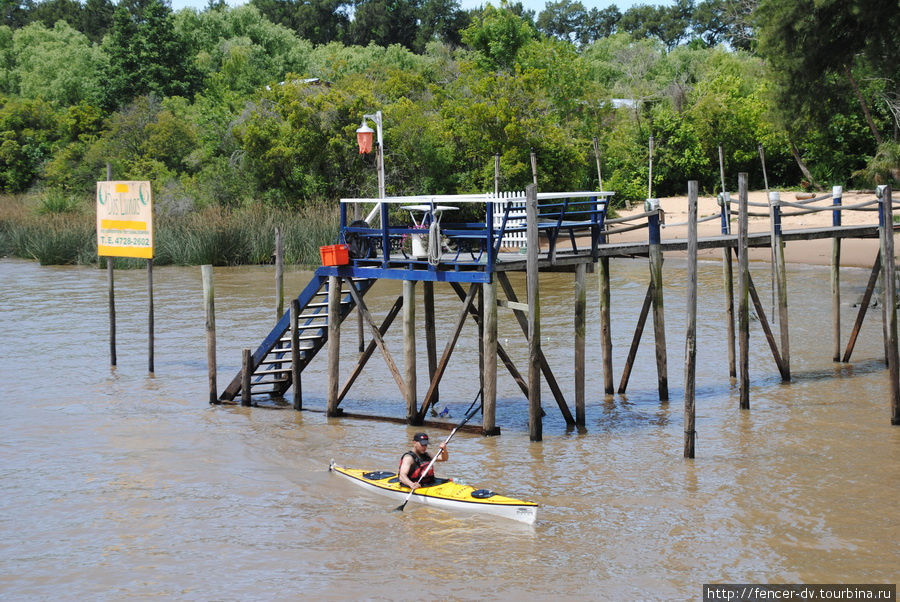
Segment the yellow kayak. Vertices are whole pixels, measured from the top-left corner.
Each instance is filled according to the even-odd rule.
[[[500,495],[486,489],[476,489],[470,486],[459,484],[447,479],[437,479],[433,485],[418,488],[409,500],[437,507],[485,513],[512,519],[532,525],[536,518],[537,504]],[[395,472],[352,469],[339,466],[332,461],[329,470],[348,479],[365,488],[394,498],[401,502],[409,495],[409,488],[401,484]]]

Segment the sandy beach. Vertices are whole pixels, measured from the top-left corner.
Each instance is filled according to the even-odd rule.
[[[785,244],[785,257],[787,262],[826,265],[830,265],[832,253],[832,239],[807,241],[792,241]],[[682,224],[687,221],[687,196],[660,198],[660,205],[664,212],[666,225],[661,232],[663,239],[683,239],[687,237],[687,226]],[[879,249],[878,238],[868,239],[843,239],[841,249],[841,266],[870,267]],[[821,211],[782,219],[783,230],[791,230],[832,226],[832,211]],[[843,211],[841,222],[845,225],[878,224],[878,215],[876,211]],[[701,196],[698,200],[698,219],[719,214],[720,210],[715,197]],[[876,199],[872,191],[844,191],[841,204],[848,206]],[[700,237],[717,235],[721,233],[720,219],[698,223],[698,233]],[[771,230],[769,217],[750,217],[748,225],[750,232],[765,232]],[[647,235],[645,228],[613,236],[611,242],[645,240]],[[750,248],[750,261],[770,261],[770,248]],[[808,198],[802,193],[781,192],[781,201],[796,202]],[[748,202],[767,202],[766,191],[753,191],[748,194]],[[721,250],[716,249],[700,251],[700,259],[721,259]],[[638,204],[627,210],[618,210],[619,217],[625,217],[643,212],[643,204]],[[737,207],[733,204],[732,215],[732,230],[736,230],[737,224],[736,217]],[[831,198],[810,204],[810,207],[831,205]],[[765,208],[750,206],[749,213],[759,213],[768,212]],[[796,211],[795,207],[784,207],[784,213]]]

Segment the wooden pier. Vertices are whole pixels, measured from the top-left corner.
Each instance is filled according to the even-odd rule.
[[[321,266],[255,351],[245,350],[241,369],[217,400],[252,405],[259,396],[281,398],[293,387],[293,409],[303,410],[302,370],[327,345],[328,378],[326,414],[346,417],[341,404],[377,349],[404,399],[403,417],[369,417],[421,425],[438,399],[440,384],[466,320],[474,320],[479,332],[478,364],[483,402],[481,433],[499,435],[496,423],[497,372],[501,363],[527,398],[530,440],[542,439],[542,378],[568,426],[585,428],[585,340],[590,327],[599,331],[605,394],[614,394],[613,354],[610,323],[610,259],[647,256],[650,281],[616,391],[625,393],[647,319],[652,315],[659,399],[669,400],[663,259],[666,252],[687,251],[689,276],[687,331],[685,337],[685,457],[694,457],[694,383],[696,348],[696,263],[699,249],[722,249],[724,299],[729,355],[729,377],[739,379],[741,409],[750,409],[749,368],[749,315],[752,302],[782,381],[791,380],[788,293],[783,247],[786,241],[832,239],[833,360],[849,361],[879,275],[883,283],[883,308],[896,308],[891,188],[881,186],[871,201],[843,206],[839,186],[831,194],[797,203],[783,201],[773,192],[768,204],[748,203],[746,174],[739,174],[737,200],[724,193],[719,196],[720,214],[697,220],[697,182],[688,183],[689,214],[687,239],[663,240],[660,229],[664,214],[654,199],[646,201],[643,213],[627,218],[607,219],[608,192],[538,193],[534,184],[521,194],[400,197],[380,199],[342,199],[339,240],[351,249],[347,265]],[[567,401],[541,350],[540,273],[544,271],[573,273],[574,309],[574,399]],[[847,238],[880,238],[880,251],[874,259],[869,283],[846,348],[840,349],[840,243]],[[772,329],[749,273],[748,250],[752,247],[772,247],[777,295],[778,333]],[[342,376],[339,358],[342,324],[354,311],[370,338],[350,371]],[[884,312],[885,351],[891,382],[891,422],[900,425],[896,310]],[[528,343],[527,367],[516,366],[497,336],[498,310],[511,311]],[[435,282],[461,300],[450,337],[438,355],[434,309]],[[366,306],[365,294],[378,279],[403,280],[402,292],[380,321]],[[421,283],[429,377],[427,391],[416,391],[416,287]],[[784,229],[781,220],[816,211],[832,211],[833,224],[830,228]],[[585,273],[596,269],[599,275],[600,325],[587,325]],[[379,204],[380,224],[348,220],[348,207],[363,203]],[[484,207],[484,222],[451,222],[453,212],[471,202]],[[873,211],[879,216],[870,226],[843,226],[840,217],[842,211]],[[391,352],[383,337],[400,315],[403,332],[403,353]],[[696,222],[717,219],[721,225],[720,235],[698,238]],[[770,232],[748,233],[749,216],[771,216]],[[646,228],[646,242],[615,242],[616,234]],[[400,206],[412,216],[412,222],[392,223],[391,206]],[[507,276],[511,272],[525,272],[526,288],[517,292]],[[737,330],[735,326],[734,258],[737,262]],[[524,253],[509,245],[521,239],[524,232]],[[732,233],[732,213],[737,215],[737,231]],[[766,213],[750,209],[763,204]]]

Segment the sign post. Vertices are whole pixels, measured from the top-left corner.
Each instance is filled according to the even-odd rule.
[[[149,355],[148,365],[150,374],[154,372],[154,353],[153,349],[154,333],[152,264],[154,247],[152,196],[150,181],[99,181],[97,185],[97,249],[98,257],[107,257],[110,279],[111,327],[111,365],[116,365],[114,311],[112,304],[112,258],[119,257],[144,258],[148,260],[149,331],[148,347]]]

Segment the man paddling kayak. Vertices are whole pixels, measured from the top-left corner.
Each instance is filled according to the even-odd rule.
[[[433,457],[426,451],[429,443],[429,437],[425,432],[415,433],[413,440],[413,448],[402,455],[398,475],[400,482],[414,491],[419,486],[427,486],[434,481],[434,470],[428,466]],[[435,461],[440,462],[445,461],[450,458],[444,441],[440,445],[440,452]],[[429,472],[422,475],[427,467]]]

